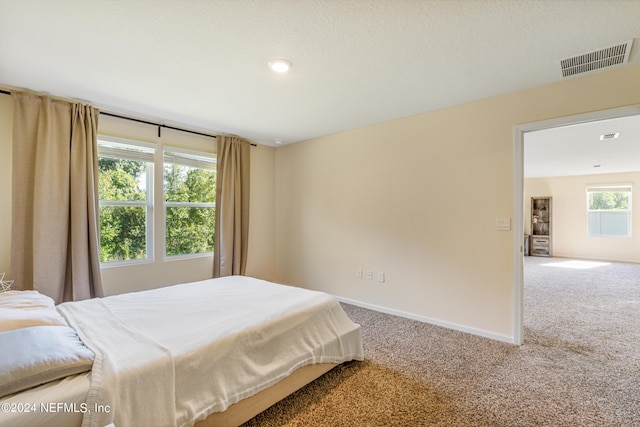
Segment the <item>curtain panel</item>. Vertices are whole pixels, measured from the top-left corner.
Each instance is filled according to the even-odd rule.
[[[98,108],[25,92],[11,91],[14,104],[12,184],[12,274],[16,289],[35,289],[51,297],[57,302],[79,300],[103,295],[99,261],[99,226],[97,140]]]
[[[213,276],[218,277],[234,275],[244,275],[246,270],[248,239],[249,218],[250,142],[241,138],[230,136],[217,136],[217,143],[216,214],[214,249],[214,267]]]

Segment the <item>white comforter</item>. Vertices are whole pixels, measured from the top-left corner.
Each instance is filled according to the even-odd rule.
[[[329,362],[336,363],[364,358],[359,326],[350,321],[335,298],[326,294],[245,277],[232,276],[128,294],[61,304],[58,308],[86,345],[96,353],[83,426],[103,426],[113,422],[119,427],[134,426],[188,426],[270,386],[304,365]]]

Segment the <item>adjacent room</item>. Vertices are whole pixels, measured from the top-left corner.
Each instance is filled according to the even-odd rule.
[[[524,189],[525,211],[524,227],[526,255],[562,258],[559,262],[542,263],[531,260],[530,264],[565,267],[571,269],[585,269],[585,273],[606,266],[611,269],[618,265],[638,263],[638,235],[632,232],[632,224],[640,219],[634,205],[633,190],[640,168],[640,115],[626,116],[547,128],[524,134]],[[564,261],[569,258],[576,258],[583,261]]]
[[[173,426],[640,425],[640,233],[640,198],[635,194],[640,171],[640,2],[623,0],[403,0],[207,1],[0,0],[0,346],[13,349],[0,364],[0,426]]]

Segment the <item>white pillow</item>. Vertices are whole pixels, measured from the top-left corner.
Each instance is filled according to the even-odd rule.
[[[13,308],[31,308],[54,307],[55,304],[53,299],[34,290],[12,290],[0,293],[0,307]]]
[[[36,291],[18,291],[14,290],[0,293],[0,332],[7,331],[34,326],[67,326],[64,318],[60,315],[55,307],[55,303],[53,299]]]
[[[94,354],[81,341],[74,330],[67,326],[38,326],[0,333],[0,346],[2,353],[0,360],[0,397],[40,385],[61,378],[90,370],[93,364]]]

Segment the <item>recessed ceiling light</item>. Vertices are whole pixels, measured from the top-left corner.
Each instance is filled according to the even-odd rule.
[[[279,144],[278,145],[282,144],[283,141],[280,139],[276,139],[275,142],[275,144]]]
[[[275,72],[280,73],[286,73],[292,66],[291,62],[285,59],[271,59],[268,63],[269,67]]]
[[[615,133],[603,134],[600,136],[600,140],[603,141],[608,140],[615,139],[619,138],[620,134],[621,133],[617,132]]]

